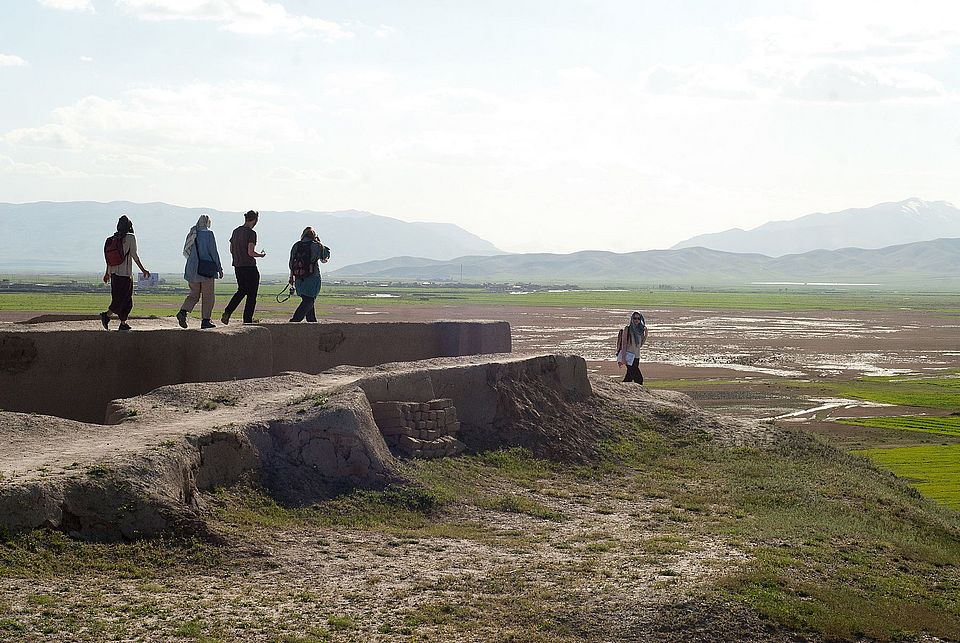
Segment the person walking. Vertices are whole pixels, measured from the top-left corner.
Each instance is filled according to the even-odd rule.
[[[620,343],[621,349],[618,353],[617,358],[618,366],[625,365],[627,370],[623,382],[634,382],[643,385],[643,376],[639,368],[639,350],[644,344],[647,338],[647,330],[644,317],[637,310],[631,314],[630,323],[620,331]]]
[[[134,261],[147,279],[151,273],[143,266],[137,252],[137,244],[132,223],[126,215],[122,215],[118,220],[116,233],[106,240],[104,251],[107,266],[102,281],[111,283],[111,304],[107,310],[99,314],[102,326],[108,330],[112,314],[117,316],[120,322],[118,331],[128,331],[132,328],[126,322],[133,306],[133,275],[132,266]]]
[[[316,322],[315,301],[321,288],[321,276],[319,262],[327,263],[326,254],[315,230],[311,227],[306,227],[302,233],[301,240],[294,244],[291,249],[289,263],[290,272],[289,283],[295,284],[297,292],[301,297],[301,302],[290,321],[299,322],[305,319],[309,322]]]
[[[230,239],[230,248],[237,281],[237,290],[226,307],[221,317],[221,322],[225,325],[229,323],[231,316],[242,300],[246,298],[243,313],[243,323],[247,324],[252,323],[257,301],[257,296],[260,280],[260,274],[257,267],[256,259],[266,257],[265,252],[256,252],[257,234],[254,229],[258,221],[259,215],[258,211],[250,210],[244,214],[245,223],[234,230]]]
[[[184,278],[188,282],[190,291],[176,317],[181,328],[187,328],[187,316],[201,300],[201,329],[214,328],[211,318],[215,297],[215,279],[224,277],[214,234],[210,229],[211,221],[209,215],[203,214],[199,218],[195,226],[191,227],[184,244],[183,254],[186,259]]]

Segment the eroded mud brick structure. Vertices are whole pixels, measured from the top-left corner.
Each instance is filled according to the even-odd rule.
[[[465,446],[456,438],[460,425],[452,399],[445,398],[421,402],[410,402],[392,401],[376,402],[372,408],[374,418],[391,450],[409,457],[435,458],[456,455],[463,452]]]
[[[210,382],[265,377],[290,371],[317,373],[339,365],[366,366],[441,357],[511,352],[510,327],[506,322],[482,322],[440,321],[427,323],[401,322],[233,325],[210,332],[177,329],[169,319],[142,323],[134,333],[106,333],[93,322],[0,325],[0,409],[48,414],[89,422],[103,422],[105,406],[113,399],[138,395],[165,385],[194,382]]]
[[[57,327],[0,331],[3,402],[0,417],[0,526],[13,532],[47,526],[83,538],[130,539],[178,531],[204,531],[207,491],[242,482],[258,484],[280,502],[300,506],[355,488],[377,488],[405,482],[398,457],[440,457],[504,446],[524,446],[539,454],[571,446],[559,420],[592,395],[585,362],[576,355],[511,356],[507,323],[444,322],[435,324],[368,324],[266,325],[213,333],[162,328],[127,334]]]

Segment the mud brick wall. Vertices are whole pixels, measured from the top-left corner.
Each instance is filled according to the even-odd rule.
[[[511,352],[510,326],[505,322],[465,321],[424,322],[405,322],[233,325],[213,331],[149,328],[123,333],[72,327],[70,323],[31,324],[5,324],[0,331],[0,408],[10,411],[34,412],[87,422],[103,423],[109,401],[139,395],[169,384],[224,381],[272,376],[291,371],[318,373],[340,365],[367,366],[424,359]]]
[[[452,399],[443,398],[422,402],[382,401],[374,403],[372,407],[374,419],[388,445],[395,452],[408,457],[436,458],[457,455],[463,451],[465,447],[456,437],[461,428]]]

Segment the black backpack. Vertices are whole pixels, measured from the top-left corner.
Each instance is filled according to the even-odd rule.
[[[312,247],[313,241],[304,240],[296,243],[294,246],[293,256],[290,263],[291,272],[294,277],[302,279],[307,277],[315,272],[315,264],[312,260]]]

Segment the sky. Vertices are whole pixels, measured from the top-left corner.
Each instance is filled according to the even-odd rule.
[[[952,1],[614,0],[350,0],[3,0],[0,32],[0,202],[96,200],[154,202],[229,210],[364,210],[405,220],[454,223],[510,252],[567,252],[590,249],[624,252],[666,247],[696,234],[915,197],[960,203],[960,3]]]

